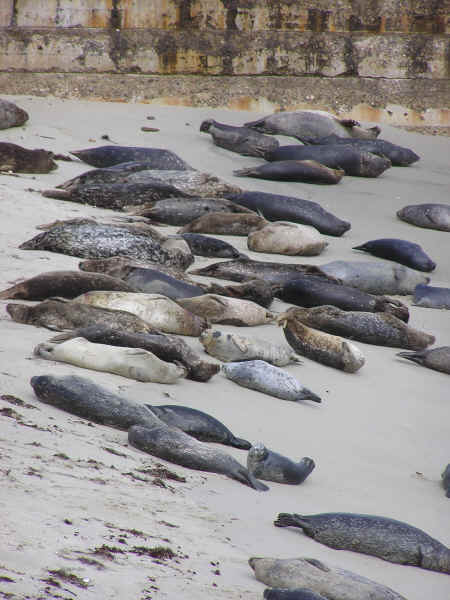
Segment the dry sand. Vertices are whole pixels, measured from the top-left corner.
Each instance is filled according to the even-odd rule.
[[[305,359],[302,366],[291,365],[286,369],[323,398],[323,404],[286,402],[237,386],[219,374],[206,384],[185,380],[173,386],[138,383],[117,376],[87,371],[33,357],[33,348],[53,335],[47,330],[13,322],[1,302],[0,393],[20,398],[25,405],[14,405],[4,397],[0,399],[1,514],[0,563],[0,598],[38,598],[207,599],[262,598],[263,585],[256,581],[247,563],[249,556],[313,557],[354,571],[393,588],[410,600],[447,600],[450,590],[448,575],[392,564],[370,556],[327,548],[295,530],[276,529],[272,523],[278,512],[318,513],[340,511],[382,515],[406,521],[449,545],[449,503],[440,484],[440,474],[450,460],[449,429],[449,376],[397,359],[396,349],[359,344],[368,362],[357,374],[346,374]],[[318,265],[335,259],[372,260],[369,256],[356,253],[351,247],[379,237],[397,237],[419,242],[438,265],[432,276],[432,285],[450,286],[450,234],[417,228],[396,219],[395,211],[409,203],[448,202],[450,139],[414,134],[383,125],[381,137],[415,150],[423,159],[409,168],[391,168],[376,180],[346,177],[335,187],[234,178],[232,170],[261,162],[213,146],[210,136],[198,132],[205,117],[237,125],[261,115],[252,113],[133,104],[66,101],[47,98],[13,97],[31,116],[25,127],[1,131],[1,139],[33,148],[42,147],[61,153],[110,143],[101,139],[104,134],[122,145],[143,145],[173,149],[193,166],[248,189],[292,195],[320,202],[322,206],[353,224],[343,238],[328,238],[329,246],[319,258],[285,259]],[[160,481],[140,470],[160,462],[127,446],[126,433],[90,423],[38,402],[29,383],[31,376],[48,373],[55,375],[78,374],[138,401],[157,404],[174,403],[205,410],[223,421],[238,436],[257,441],[291,458],[312,457],[318,466],[302,486],[270,485],[270,492],[259,493],[219,475],[208,475],[165,463],[166,467],[186,478],[186,482]],[[77,268],[79,259],[48,252],[18,250],[19,244],[37,234],[37,224],[84,215],[101,217],[112,212],[46,198],[33,191],[52,187],[90,168],[78,161],[60,162],[57,170],[47,175],[0,176],[0,289],[45,271]],[[436,345],[450,345],[450,311],[411,307],[411,325],[436,336]],[[251,329],[220,327],[281,342],[283,332],[273,324]],[[157,560],[144,551],[158,546],[171,547],[177,558]],[[246,238],[227,238],[245,252]],[[253,254],[259,260],[285,260],[281,256]],[[245,464],[246,452],[225,449]],[[161,129],[156,133],[143,133],[140,128],[148,125]],[[77,575],[83,582],[64,580],[64,573]],[[286,305],[275,300],[273,310],[281,312]],[[201,353],[199,340],[189,339],[193,348]],[[209,259],[196,258],[196,266],[208,265]]]

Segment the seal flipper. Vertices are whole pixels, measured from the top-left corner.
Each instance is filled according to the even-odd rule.
[[[247,471],[245,475],[246,475],[246,481],[239,480],[245,483],[254,489],[258,491],[268,491],[270,488],[266,485],[260,481],[255,478]]]
[[[398,356],[406,359],[421,365],[423,365],[426,357],[425,351],[417,352],[408,352],[404,351],[406,352],[400,352],[396,354]]]
[[[233,437],[229,439],[225,444],[235,448],[246,450],[248,450],[252,447],[251,443],[246,440],[239,438],[233,436]]]
[[[301,528],[305,534],[309,535],[310,537],[314,537],[314,532],[312,528],[310,523],[307,518],[297,514],[280,513],[277,518],[274,522],[274,525],[278,527],[287,527],[291,526]]]

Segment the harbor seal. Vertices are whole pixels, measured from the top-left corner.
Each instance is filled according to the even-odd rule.
[[[311,328],[305,325],[296,317],[295,307],[278,316],[277,321],[279,325],[283,328],[286,340],[296,353],[321,363],[344,371],[350,373],[355,373],[364,365],[365,361],[364,355],[359,348],[352,343],[338,336],[331,335]]]
[[[82,368],[111,373],[142,382],[152,382],[168,384],[176,383],[180,377],[185,377],[188,370],[179,365],[162,361],[157,356],[146,350],[138,348],[129,348],[93,343],[79,336],[66,341],[61,344],[55,344],[47,342],[37,345],[34,351],[35,355],[42,358],[71,364]]]
[[[305,515],[280,513],[274,524],[278,527],[299,527],[305,534],[319,542],[338,550],[348,550],[370,555],[394,563],[417,566],[426,569],[450,574],[450,550],[440,542],[419,529],[401,521],[385,517],[371,515],[347,513],[327,513],[312,515]]]
[[[450,374],[450,346],[443,346],[435,348],[414,352],[401,352],[396,355],[431,369],[445,373]]]
[[[323,145],[323,144],[342,145],[347,145],[389,159],[393,166],[408,166],[418,161],[421,158],[411,149],[400,146],[379,138],[375,139],[363,139],[343,137],[333,134],[322,138],[310,139],[308,143]]]
[[[348,221],[343,220],[331,213],[327,211],[318,203],[294,197],[263,192],[251,191],[243,191],[238,194],[227,194],[227,197],[233,202],[261,214],[269,221],[287,221],[312,226],[316,228],[320,233],[337,237],[341,236],[350,229],[351,225]]]
[[[413,303],[414,305],[422,307],[438,309],[450,309],[450,288],[439,287],[422,284],[418,284],[415,288],[414,292]]]
[[[365,343],[398,348],[405,348],[413,350],[421,350],[435,342],[435,337],[424,332],[414,329],[393,315],[381,312],[346,311],[330,305],[324,305],[311,308],[299,308],[293,309],[296,318],[309,327],[334,335]]]
[[[344,284],[358,289],[369,294],[380,295],[388,294],[399,295],[408,295],[413,293],[416,286],[421,283],[428,283],[430,278],[422,273],[402,265],[390,262],[380,261],[348,261],[339,260],[320,265],[321,270],[327,274],[339,280]]]
[[[115,310],[82,304],[61,298],[51,298],[32,306],[15,303],[6,305],[6,310],[14,321],[58,331],[74,329],[91,325],[104,325],[117,328],[122,328],[129,332],[142,333],[159,333],[151,324],[125,310]]]
[[[304,457],[297,463],[282,455],[266,448],[263,443],[257,443],[250,448],[247,457],[247,468],[256,478],[268,481],[279,483],[297,485],[302,483],[309,475],[315,467],[314,461],[308,457]]]
[[[135,288],[120,279],[99,273],[85,273],[77,271],[51,271],[36,276],[19,283],[7,289],[0,292],[0,299],[44,300],[52,296],[57,296],[67,298],[73,298],[88,291],[96,290],[135,291]]]
[[[301,363],[300,359],[291,349],[288,345],[278,345],[272,344],[266,340],[245,337],[234,333],[227,333],[217,330],[207,329],[200,335],[199,340],[208,354],[224,362],[236,362],[260,359],[278,367]]]
[[[0,99],[0,129],[6,129],[11,127],[22,126],[30,118],[27,112],[15,104],[11,102],[4,99]]]
[[[328,600],[325,597],[310,590],[306,588],[296,588],[291,590],[282,588],[266,588],[264,591],[263,596],[265,600]]]
[[[281,146],[274,150],[266,153],[264,157],[267,161],[304,160],[313,160],[330,168],[343,170],[346,175],[363,177],[376,178],[392,166],[392,162],[388,159],[352,146],[342,145],[317,145],[313,146],[307,145],[302,146],[298,145],[291,145]]]
[[[190,347],[183,339],[175,335],[151,333],[136,333],[123,329],[119,329],[120,325],[110,324],[104,325],[100,323],[65,332],[54,337],[49,341],[56,343],[77,337],[82,337],[94,343],[105,344],[122,347],[140,348],[151,352],[165,362],[180,363],[187,369],[187,378],[197,381],[203,382],[207,381],[220,370],[219,365],[204,361]]]
[[[184,269],[194,262],[194,257],[187,246],[187,251],[171,247],[172,242],[166,243],[166,238],[154,229],[149,227],[118,225],[94,223],[61,223],[21,244],[19,248],[23,250],[45,250],[83,258],[105,258],[120,255],[141,260],[145,259],[151,262],[158,262]]]
[[[450,204],[445,204],[429,203],[425,204],[409,205],[404,207],[396,213],[397,217],[402,220],[413,225],[424,228],[450,232]]]
[[[241,386],[251,389],[285,400],[296,402],[307,400],[321,403],[321,398],[313,392],[304,386],[296,379],[286,371],[278,367],[272,365],[262,360],[250,360],[252,361],[232,362],[222,365],[221,369],[223,373],[227,378]]]
[[[448,464],[442,474],[441,473],[442,484],[445,490],[447,499],[448,498],[450,498],[450,464]]]
[[[158,418],[169,426],[178,428],[200,441],[220,443],[232,447],[245,450],[250,450],[251,444],[246,440],[235,437],[231,431],[217,419],[206,413],[186,406],[170,405],[146,405]]]
[[[332,169],[314,160],[280,160],[259,166],[241,169],[233,171],[234,175],[240,177],[251,177],[270,180],[281,181],[290,181],[321,184],[337,184],[341,180],[345,173],[342,169]]]
[[[180,268],[165,265],[147,260],[141,260],[120,255],[116,255],[108,258],[89,259],[79,262],[78,266],[81,271],[88,271],[107,274],[113,277],[121,279],[126,281],[129,274],[132,273],[134,268],[146,268],[159,271],[168,275],[178,280],[183,281],[192,285],[196,285],[196,281],[191,278]]]
[[[315,256],[320,254],[329,244],[316,229],[310,226],[297,224],[288,222],[272,222],[256,230],[249,232],[247,240],[247,245],[250,250],[257,252],[273,253],[291,256]]]
[[[34,392],[40,401],[85,419],[122,430],[127,430],[133,425],[139,424],[149,428],[160,420],[144,405],[115,394],[104,388],[93,383],[88,379],[74,375],[58,377],[50,375],[33,376],[30,381]]]
[[[176,301],[180,306],[194,314],[204,318],[210,323],[225,324],[239,326],[256,326],[271,322],[275,319],[275,314],[255,303],[249,300],[227,297],[216,294],[205,294],[192,298],[180,298]]]
[[[252,230],[268,223],[263,217],[253,213],[232,213],[212,212],[193,220],[178,231],[179,234],[190,233],[199,233],[228,235],[247,236]]]
[[[405,240],[394,238],[381,238],[383,239],[372,240],[352,248],[355,250],[360,250],[381,258],[391,260],[420,271],[427,272],[433,271],[436,267],[436,263],[432,261],[430,257],[426,254],[419,244]]]
[[[123,271],[123,281],[130,289],[121,291],[134,291],[152,294],[161,294],[171,299],[184,298],[198,296],[204,293],[203,289],[197,286],[171,276],[157,269],[153,269],[141,267],[135,267],[129,266],[126,270],[128,271],[125,276],[125,268]],[[96,288],[105,290],[108,288]]]
[[[7,171],[11,171],[15,173],[34,173],[39,174],[48,173],[57,168],[57,163],[52,160],[53,153],[43,149],[37,149],[31,150],[9,142],[0,142],[0,172]]]
[[[269,586],[290,589],[305,587],[313,592],[321,594],[330,600],[406,600],[405,598],[391,589],[374,581],[353,572],[329,565],[312,558],[303,558],[281,559],[266,557],[251,557],[248,563],[253,570],[257,580]]]
[[[274,137],[267,136],[247,127],[240,127],[223,124],[218,122],[213,119],[203,120],[200,126],[200,132],[209,133],[212,137],[214,144],[218,146],[245,156],[264,157],[265,153],[278,147],[279,143]]]
[[[238,285],[223,285],[213,282],[206,284],[200,284],[208,294],[216,294],[229,297],[253,301],[266,309],[270,306],[274,298],[275,291],[270,283],[260,279],[250,279]]]
[[[136,425],[130,428],[128,432],[128,440],[130,445],[142,451],[175,464],[192,469],[221,474],[259,491],[267,491],[268,487],[254,478],[245,467],[232,457],[224,452],[203,442],[199,441],[180,430],[169,426],[160,421],[155,423],[149,427]]]
[[[171,197],[148,203],[138,207],[132,205],[124,206],[124,211],[132,215],[145,217],[153,223],[159,223],[177,226],[183,226],[204,215],[212,212],[216,213],[220,212],[229,213],[254,213],[249,209],[224,198],[190,198],[187,202],[185,197]]]
[[[201,234],[193,233],[184,233],[180,235],[187,243],[191,251],[194,256],[199,256],[219,258],[237,258],[241,253],[233,246],[223,240]]]
[[[408,323],[409,311],[407,306],[398,300],[383,296],[375,296],[349,286],[325,280],[312,276],[300,275],[284,283],[276,294],[283,301],[307,308],[323,305],[332,305],[342,309],[350,311],[385,312],[392,314]]]
[[[174,301],[160,294],[150,294],[126,292],[89,292],[77,297],[74,302],[104,308],[127,311],[139,317],[153,327],[161,332],[192,336],[199,336],[202,331],[207,328],[206,319],[187,310]]]
[[[79,150],[70,152],[84,162],[94,167],[101,168],[113,166],[121,163],[143,161],[150,163],[152,169],[173,170],[194,170],[189,165],[176,154],[170,150],[155,148],[112,145],[113,146],[104,146]]]
[[[379,134],[381,129],[377,126],[365,129],[356,121],[348,119],[340,119],[333,115],[324,111],[310,110],[299,110],[297,111],[286,111],[278,112],[252,122],[245,123],[244,126],[248,127],[267,134],[291,136],[299,139],[304,143],[311,143],[312,140],[333,134],[343,137],[369,139],[375,139]]]

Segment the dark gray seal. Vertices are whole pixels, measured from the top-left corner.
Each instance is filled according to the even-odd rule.
[[[349,550],[378,557],[390,562],[401,564],[417,566],[426,569],[450,574],[450,550],[440,542],[419,529],[401,521],[379,516],[347,513],[326,513],[314,515],[305,515],[280,513],[274,524],[278,527],[299,527],[305,534],[319,542],[336,549]]]
[[[217,448],[197,440],[180,430],[167,425],[158,419],[159,423],[156,423],[149,427],[136,425],[130,428],[128,432],[128,440],[131,446],[164,460],[192,469],[221,474],[259,491],[267,491],[268,487],[254,478],[241,464],[232,457]]]
[[[129,267],[128,273],[124,278],[124,282],[133,289],[123,291],[137,291],[152,294],[161,294],[172,299],[188,298],[204,294],[204,290],[197,286],[175,278],[156,269],[143,268],[139,267]],[[108,288],[101,288],[106,290]]]
[[[261,443],[257,443],[250,448],[247,457],[247,468],[256,478],[277,483],[297,485],[302,483],[309,475],[315,467],[314,461],[308,457],[304,457],[297,463],[286,457],[278,453],[268,449]]]
[[[67,298],[73,298],[86,292],[94,290],[128,291],[132,292],[137,290],[132,286],[119,279],[100,273],[85,273],[77,271],[51,271],[36,276],[26,280],[0,292],[0,299],[44,300],[50,297],[55,296]]]
[[[375,178],[391,167],[391,160],[351,146],[341,145],[319,145],[315,146],[305,145],[293,145],[281,146],[274,150],[266,153],[264,157],[267,161],[306,160],[314,160],[330,168],[344,170],[346,175]]]
[[[200,284],[206,292],[204,293],[213,294],[217,294],[234,298],[250,300],[266,308],[269,308],[274,298],[274,290],[272,285],[262,279],[251,279],[240,284],[234,285],[223,285],[213,282],[206,284]]]
[[[325,597],[306,588],[284,589],[286,588],[266,588],[264,591],[263,596],[265,600],[327,600]]]
[[[244,282],[254,279],[262,279],[268,283],[275,284],[283,284],[291,279],[297,278],[303,274],[322,277],[329,280],[335,280],[322,272],[320,268],[313,265],[294,263],[281,263],[253,260],[241,255],[239,259],[218,262],[199,269],[191,270],[190,274],[199,275],[240,282]]]
[[[301,587],[305,587],[316,593],[322,594],[329,600],[405,600],[405,598],[391,589],[374,581],[353,572],[326,564],[316,559],[308,558],[279,559],[267,557],[251,557],[248,562],[253,570],[257,580],[272,587],[295,589]]]
[[[350,223],[339,218],[322,208],[318,203],[294,197],[255,191],[243,191],[238,194],[227,194],[227,198],[236,203],[261,214],[269,221],[286,221],[313,226],[321,233],[334,236],[341,236],[351,228]]]
[[[231,431],[217,419],[206,413],[186,406],[168,405],[161,405],[157,406],[147,404],[146,406],[162,421],[169,426],[178,428],[200,441],[221,443],[225,445],[240,449],[247,450],[251,449],[251,444],[246,440],[235,437]]]
[[[71,376],[55,377],[51,375],[32,376],[30,383],[37,397],[43,402],[85,419],[122,430],[127,430],[133,425],[153,426],[159,419],[144,405],[115,394],[104,388],[93,383],[88,379],[77,376]]]
[[[41,149],[37,149],[31,150],[9,142],[0,142],[0,172],[7,171],[18,173],[38,173],[36,174],[48,173],[57,168],[57,164],[52,159],[53,154],[47,150]]]
[[[27,112],[13,103],[4,99],[0,99],[0,129],[6,129],[12,127],[21,126],[30,118]]]
[[[321,265],[322,271],[339,280],[344,284],[351,286],[365,292],[376,295],[390,294],[399,295],[408,295],[413,293],[416,286],[421,283],[428,283],[430,278],[420,272],[397,263],[382,261],[349,261],[337,260]]]
[[[332,169],[314,160],[280,160],[259,166],[246,168],[233,171],[234,175],[240,177],[251,177],[270,180],[281,181],[291,181],[321,184],[337,184],[342,178],[345,172],[339,169]]]
[[[396,213],[398,218],[413,225],[424,228],[450,232],[450,205],[446,204],[429,203],[427,204],[409,205],[404,207]]]
[[[102,324],[110,327],[123,328],[128,332],[145,333],[160,333],[148,323],[139,317],[126,311],[98,307],[66,300],[62,298],[51,298],[32,306],[15,303],[6,305],[6,310],[13,320],[20,323],[33,325],[37,327],[43,327],[53,330],[58,331]]]
[[[148,203],[140,207],[136,208],[132,206],[125,206],[126,212],[147,218],[153,223],[161,223],[169,225],[183,226],[200,217],[213,212],[236,213],[252,213],[252,211],[229,200],[222,198],[196,198],[190,197],[188,202],[184,197],[173,197],[163,199],[153,203]]]
[[[194,255],[199,256],[221,258],[236,258],[241,255],[238,250],[230,244],[222,240],[212,237],[200,234],[192,233],[184,233],[180,236],[186,241]]]
[[[84,162],[92,166],[100,168],[108,167],[122,163],[134,161],[144,161],[151,164],[151,169],[174,170],[193,170],[190,166],[176,154],[170,150],[155,148],[112,145],[86,149],[70,152]]]
[[[326,305],[309,308],[290,309],[295,313],[296,318],[308,326],[335,335],[361,342],[383,346],[420,350],[435,342],[435,337],[411,327],[393,315],[383,312],[345,311],[333,306]]]
[[[248,122],[243,125],[260,132],[277,135],[283,135],[295,137],[306,143],[312,140],[333,134],[345,137],[351,137],[367,139],[374,139],[380,134],[380,127],[374,127],[367,129],[362,128],[358,122],[350,119],[340,119],[331,114],[322,111],[304,110],[297,111],[285,111],[276,113],[252,122]]]
[[[264,135],[250,128],[227,125],[218,122],[213,119],[209,119],[201,122],[200,129],[201,132],[209,133],[212,137],[214,144],[218,146],[245,156],[263,157],[266,152],[276,149],[279,144],[276,138]]]
[[[386,312],[394,315],[405,322],[409,321],[409,311],[406,305],[397,300],[382,296],[375,296],[349,286],[322,279],[318,277],[299,274],[297,278],[293,278],[283,284],[281,288],[275,295],[286,302],[307,308],[324,305],[332,305],[347,311],[382,312]]]
[[[445,373],[450,374],[450,346],[449,345],[416,352],[401,352],[396,355],[406,359],[431,369]]]
[[[151,352],[161,359],[168,362],[181,363],[187,370],[187,378],[197,381],[206,382],[220,370],[219,365],[202,360],[183,339],[176,335],[153,333],[142,333],[131,330],[119,329],[120,322],[105,324],[100,323],[78,328],[74,330],[60,334],[52,338],[51,342],[62,342],[77,337],[82,337],[94,343],[112,345],[123,347],[140,348]]]
[[[442,484],[446,493],[446,497],[450,498],[450,464],[448,464],[442,474],[441,473]]]
[[[248,361],[232,362],[222,365],[222,371],[227,378],[241,386],[251,389],[288,401],[299,402],[307,399],[321,404],[321,398],[313,392],[304,386],[295,378],[286,371],[281,368],[274,366],[263,360],[250,360]]]
[[[340,137],[336,135],[330,135],[323,138],[309,139],[308,143],[323,145],[323,144],[342,145],[346,145],[375,154],[379,156],[385,157],[390,160],[393,166],[408,166],[418,161],[420,158],[415,152],[408,148],[402,147],[382,139],[365,140],[356,138]]]
[[[106,258],[121,255],[142,260],[143,259],[179,267],[183,269],[192,264],[194,259],[191,253],[187,254],[177,249],[164,247],[166,240],[162,235],[148,227],[143,227],[94,223],[65,223],[55,226],[48,230],[21,244],[19,249],[30,250],[45,250],[85,258]]]
[[[264,596],[265,600],[327,600],[325,597],[312,591],[307,588],[297,588],[290,590],[283,588],[266,588],[264,591]]]
[[[414,292],[413,303],[418,306],[422,307],[440,309],[450,309],[450,288],[439,287],[422,284],[418,284],[415,288]]]
[[[419,244],[405,240],[394,238],[381,238],[383,239],[371,240],[359,246],[353,247],[354,250],[360,250],[378,257],[394,261],[417,270],[425,272],[432,272],[436,267],[436,263],[432,261],[430,257],[426,254]]]

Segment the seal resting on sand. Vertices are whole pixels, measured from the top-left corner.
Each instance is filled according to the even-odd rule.
[[[29,116],[27,112],[13,103],[3,99],[0,99],[0,129],[6,129],[11,127],[20,126],[24,124],[29,118]]]
[[[305,534],[319,542],[336,549],[349,550],[378,557],[390,562],[401,564],[417,566],[426,569],[450,574],[450,550],[440,542],[419,529],[401,521],[385,517],[371,515],[347,513],[327,513],[312,515],[305,515],[281,513],[273,524],[278,527],[299,527]]]
[[[314,160],[280,160],[259,166],[246,168],[233,171],[234,175],[239,177],[243,176],[278,181],[292,181],[323,184],[337,184],[341,180],[345,173],[342,169],[332,169]]]
[[[99,168],[103,168],[113,166],[121,163],[134,162],[146,162],[152,165],[147,168],[166,170],[194,170],[189,165],[176,154],[170,150],[147,147],[140,147],[112,145],[80,150],[71,152],[71,153],[84,162],[92,166]]]
[[[181,298],[177,300],[178,304],[188,311],[206,319],[210,323],[218,323],[239,326],[253,326],[265,324],[274,320],[275,314],[271,312],[252,301],[217,295],[219,294],[206,294],[190,298]]]
[[[18,173],[48,173],[57,168],[57,164],[52,159],[53,153],[43,149],[37,149],[31,150],[9,142],[0,142],[0,171],[10,171]]]
[[[418,284],[415,288],[414,292],[413,303],[415,305],[428,308],[441,309],[450,309],[450,288],[439,287],[422,284]]]
[[[241,127],[228,125],[220,123],[213,119],[203,120],[200,126],[200,132],[209,133],[212,137],[214,144],[218,146],[245,156],[263,157],[265,153],[278,147],[279,143],[274,137],[267,136],[247,127]]]
[[[427,272],[433,271],[436,267],[436,263],[432,261],[430,257],[426,254],[419,244],[405,240],[393,238],[381,238],[383,239],[371,240],[359,246],[353,247],[354,250],[360,250],[378,257],[394,261],[420,271]]]
[[[424,228],[450,232],[450,204],[445,204],[430,203],[426,204],[410,205],[404,207],[396,213],[398,218],[413,225]]]
[[[265,491],[269,488],[254,478],[247,469],[232,457],[219,449],[197,440],[180,430],[167,425],[158,419],[159,423],[155,422],[151,427],[135,425],[128,430],[128,440],[131,446],[159,458],[191,469],[222,474],[241,483],[259,491]]]
[[[321,254],[324,249],[328,246],[328,243],[314,227],[287,222],[275,222],[267,224],[256,230],[249,232],[247,240],[247,245],[250,250],[258,252],[273,253],[291,256],[315,256]]]
[[[298,485],[305,480],[315,467],[314,461],[308,457],[304,457],[297,463],[284,456],[266,448],[263,443],[257,443],[250,448],[247,457],[247,468],[253,475],[259,479],[278,483]]]
[[[443,346],[441,347],[433,348],[416,352],[401,352],[396,355],[431,369],[445,373],[450,374],[450,346]]]

